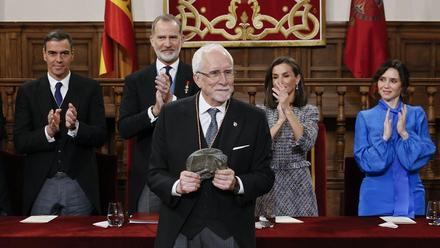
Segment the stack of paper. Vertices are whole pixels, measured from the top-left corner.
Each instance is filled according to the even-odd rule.
[[[379,217],[386,222],[390,222],[396,224],[416,224],[416,222],[410,218],[402,216],[381,216],[383,217]]]
[[[289,216],[276,216],[275,221],[275,223],[303,223],[303,221],[297,219]]]
[[[56,215],[39,215],[37,216],[33,216],[27,217],[27,218],[20,221],[22,223],[47,223],[52,220],[56,218],[58,216]]]

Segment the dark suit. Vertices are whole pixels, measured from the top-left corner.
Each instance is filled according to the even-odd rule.
[[[6,136],[6,130],[5,128],[6,124],[6,120],[3,113],[3,106],[1,96],[0,98],[0,141],[1,141],[5,140]],[[1,143],[0,147],[2,145]]]
[[[243,182],[244,194],[235,194],[231,191],[224,191],[214,187],[210,180],[203,181],[198,191],[180,196],[171,195],[173,185],[179,177],[181,171],[185,170],[185,161],[190,154],[199,149],[199,137],[201,137],[202,147],[206,147],[206,142],[201,131],[197,129],[196,95],[165,106],[162,110],[154,132],[150,167],[148,171],[148,183],[153,192],[157,194],[162,200],[156,247],[172,247],[175,240],[179,233],[191,236],[202,228],[207,227],[223,238],[233,236],[240,247],[255,247],[254,211],[256,198],[270,190],[274,181],[274,175],[270,167],[270,160],[271,138],[269,128],[264,113],[251,105],[232,99],[223,120],[213,147],[221,149],[228,158],[228,165]],[[247,146],[242,149],[233,150],[233,147]]]
[[[146,183],[146,175],[151,148],[151,139],[155,124],[154,121],[152,124],[146,110],[156,102],[155,93],[155,79],[157,75],[156,63],[153,64],[126,77],[122,101],[120,107],[119,129],[121,137],[128,139],[134,137],[136,138],[132,153],[133,157],[132,167],[129,177],[129,208],[131,213],[137,212],[137,206],[140,195]],[[198,91],[198,87],[194,82],[192,77],[193,73],[190,65],[179,62],[176,76],[174,82],[176,84],[174,95],[178,98],[186,97],[194,94]]]
[[[25,83],[19,88],[16,99],[14,139],[16,149],[21,153],[25,154],[23,210],[25,215],[29,214],[31,208],[46,178],[52,177],[58,171],[65,171],[70,178],[76,179],[91,203],[98,212],[100,208],[99,203],[98,177],[95,154],[95,149],[103,145],[106,138],[105,115],[101,88],[96,81],[71,73],[68,90],[63,102],[61,115],[60,130],[54,137],[56,141],[49,143],[45,135],[44,129],[48,121],[48,111],[57,108],[54,98],[50,89],[50,85],[46,75],[36,80]],[[75,139],[68,135],[65,125],[65,114],[68,107],[68,103],[72,103],[77,108],[77,119],[80,123]]]
[[[10,202],[8,194],[8,189],[6,181],[6,177],[5,173],[6,169],[5,165],[0,159],[0,215],[3,214],[10,213]],[[3,114],[2,101],[1,96],[0,99],[0,148],[2,148],[2,144],[5,137],[6,132],[5,131],[5,118]]]
[[[5,214],[9,214],[11,210],[10,207],[10,201],[8,193],[8,189],[6,181],[6,177],[5,173],[6,169],[5,166],[6,166],[1,160],[0,162],[0,216]]]

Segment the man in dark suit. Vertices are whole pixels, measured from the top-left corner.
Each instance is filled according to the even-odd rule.
[[[159,117],[153,136],[152,150],[148,175],[148,184],[153,192],[157,194],[162,201],[158,230],[155,247],[255,247],[255,236],[254,217],[255,199],[270,190],[274,181],[274,175],[270,167],[270,158],[271,140],[269,128],[264,113],[255,107],[231,98],[234,87],[234,79],[233,60],[228,51],[218,44],[207,44],[195,52],[192,62],[194,78],[202,93],[164,106]],[[186,169],[185,164],[189,155],[195,151],[207,147],[220,149],[227,157],[228,169],[217,169],[213,178],[202,180],[199,174]]]
[[[48,73],[39,79],[25,83],[19,88],[16,99],[14,139],[16,149],[21,153],[25,154],[23,210],[25,215],[30,214],[88,215],[94,210],[99,211],[98,175],[95,154],[95,148],[102,146],[106,138],[105,115],[101,88],[97,82],[70,72],[70,65],[73,60],[73,49],[71,35],[61,30],[56,30],[47,34],[44,42],[43,57],[47,65]]]
[[[150,39],[151,44],[156,54],[157,58],[155,62],[149,66],[126,77],[122,101],[120,107],[119,129],[121,137],[126,139],[135,138],[135,143],[133,147],[133,161],[131,171],[129,175],[129,209],[130,213],[137,212],[150,213],[159,211],[160,201],[149,189],[146,183],[146,174],[151,147],[151,139],[155,124],[156,119],[160,112],[163,105],[176,99],[181,98],[195,94],[199,90],[192,79],[192,71],[191,66],[179,61],[179,55],[183,40],[182,32],[180,23],[173,15],[161,15],[156,18],[152,25],[152,33]]]

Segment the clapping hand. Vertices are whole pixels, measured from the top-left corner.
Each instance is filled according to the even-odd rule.
[[[170,79],[166,74],[162,73],[157,76],[156,75],[155,84],[156,92],[155,97],[156,95],[156,101],[154,106],[153,107],[152,111],[154,115],[154,116],[158,116],[162,107],[164,104],[172,101],[172,96],[170,92]]]
[[[277,108],[279,116],[278,121],[282,123],[286,120],[285,110],[286,111],[288,111],[289,104],[288,101],[288,97],[287,88],[284,86],[280,84],[277,84],[275,88],[274,86],[272,89],[272,94],[278,102]]]
[[[54,110],[50,110],[48,114],[48,124],[46,130],[47,134],[51,137],[54,137],[57,132],[59,131],[60,117],[61,109],[58,109]]]
[[[281,105],[282,109],[285,110],[289,107],[289,98],[288,100],[289,95],[287,91],[287,87],[281,84],[276,84],[275,87],[272,88],[272,94],[277,100],[279,105]]]
[[[404,104],[402,108],[402,111],[398,113],[398,118],[397,122],[396,127],[398,134],[403,138],[401,139],[406,139],[408,138],[408,134],[406,130],[406,122],[407,110],[407,106]],[[383,139],[386,141],[391,137],[392,133],[392,121],[389,116],[390,111],[389,107],[388,109],[385,118],[384,124],[384,128]]]
[[[389,117],[390,109],[388,108],[385,118],[384,125],[383,139],[386,141],[391,137],[392,131],[392,121]]]
[[[399,134],[403,139],[407,139],[408,138],[408,134],[406,130],[406,122],[407,108],[406,104],[404,104],[401,112],[398,113],[397,130],[397,131]]]
[[[65,115],[65,125],[67,129],[71,130],[75,130],[76,128],[77,115],[77,111],[75,107],[72,103],[69,103],[68,108]]]
[[[161,93],[163,100],[163,102],[168,103],[172,101],[172,95],[170,91],[170,84],[171,80],[168,75],[164,74],[166,73],[161,73],[157,76],[156,77],[155,81],[156,85],[155,88]]]

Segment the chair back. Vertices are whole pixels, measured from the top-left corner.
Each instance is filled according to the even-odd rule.
[[[22,214],[22,203],[23,181],[23,173],[24,155],[21,155],[2,150],[0,152],[0,162],[1,166],[0,170],[3,169],[3,174],[4,178],[0,178],[0,180],[4,180],[4,182],[0,182],[4,188],[4,202],[8,215],[21,216]]]
[[[349,216],[358,216],[358,208],[360,187],[363,179],[364,175],[360,170],[354,158],[355,157],[345,157],[344,174],[344,195],[343,199],[344,203],[344,215]]]
[[[326,128],[323,122],[319,122],[318,125],[319,129],[316,141],[314,146],[308,154],[308,158],[311,163],[311,170],[312,182],[317,200],[318,210],[319,216],[326,216],[326,173],[327,175],[326,166]]]
[[[108,203],[116,201],[117,197],[116,198],[117,178],[117,155],[104,154],[96,151],[96,157],[98,169],[99,177],[99,190],[100,196],[101,214],[106,214],[107,212]]]

